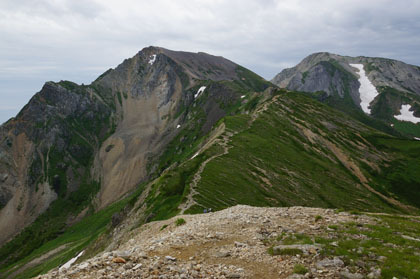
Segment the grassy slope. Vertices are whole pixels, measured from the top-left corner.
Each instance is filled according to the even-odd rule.
[[[202,207],[221,209],[238,203],[262,206],[281,206],[298,205],[355,209],[374,211],[394,211],[398,210],[359,184],[359,179],[336,159],[336,155],[321,142],[311,143],[309,139],[302,134],[296,123],[319,134],[336,145],[361,168],[362,172],[370,179],[370,184],[385,193],[389,191],[402,195],[402,200],[420,206],[411,195],[420,189],[420,179],[414,170],[420,168],[420,161],[411,152],[418,154],[419,142],[409,141],[412,147],[405,150],[389,148],[387,144],[395,139],[370,129],[327,107],[300,94],[288,93],[280,96],[278,104],[273,105],[250,125],[249,117],[241,115],[226,118],[225,123],[230,130],[239,131],[232,139],[229,153],[210,162],[204,170],[198,189],[200,194],[195,198]],[[378,173],[361,160],[367,157],[375,158],[383,156],[383,152],[388,152],[384,157],[396,158],[393,164],[401,164],[405,160],[409,160],[410,164],[409,168],[394,169],[390,168]],[[361,142],[377,141],[386,142],[377,149],[372,144],[366,149],[359,149],[350,143],[354,141]],[[406,174],[409,176],[404,181],[411,181],[409,191],[398,180]],[[376,163],[378,168],[384,168],[385,162],[378,159]],[[323,123],[328,122],[337,128],[331,131]],[[314,149],[322,150],[322,155]],[[289,109],[280,104],[287,104]],[[389,176],[395,178],[390,181]]]
[[[215,146],[202,153],[193,159],[190,159],[197,151],[202,143],[207,140],[210,135],[203,133],[203,127],[210,116],[205,110],[210,106],[216,106],[221,110],[223,110],[225,115],[235,115],[257,104],[259,98],[254,96],[256,91],[262,91],[269,87],[271,84],[252,72],[242,67],[238,67],[237,71],[239,78],[238,80],[217,82],[211,81],[202,81],[190,89],[188,93],[194,94],[202,86],[206,86],[206,90],[203,93],[193,104],[188,107],[181,107],[177,117],[184,116],[187,121],[182,124],[182,128],[178,135],[170,142],[162,154],[159,159],[158,168],[160,177],[152,183],[150,193],[145,201],[147,206],[146,214],[149,220],[160,220],[172,217],[179,212],[178,206],[185,201],[190,190],[189,186],[201,163],[215,154],[222,152],[220,147]]]
[[[33,260],[51,251],[64,245],[68,246],[64,249],[53,255],[45,261],[29,268],[23,272],[18,274],[15,278],[29,278],[44,273],[53,268],[66,262],[75,256],[93,242],[101,235],[109,231],[111,218],[113,214],[122,211],[127,207],[131,207],[144,188],[139,187],[136,191],[126,198],[104,209],[85,218],[80,222],[68,228],[65,232],[53,239],[45,242],[38,248],[29,253],[17,261],[7,265],[3,265],[0,271],[0,278],[5,278],[15,271],[29,263]]]

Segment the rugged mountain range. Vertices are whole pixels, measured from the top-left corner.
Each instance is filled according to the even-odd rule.
[[[360,120],[375,127],[388,132],[393,132],[387,127],[381,126],[381,122],[374,122],[373,119],[380,120],[388,126],[394,127],[397,132],[412,136],[420,136],[419,128],[415,125],[420,119],[420,67],[406,64],[402,62],[385,58],[357,57],[342,56],[324,52],[313,54],[305,58],[295,67],[284,70],[273,78],[272,82],[281,87],[299,91],[310,92],[318,99],[355,116]],[[371,117],[367,118],[360,114],[361,110]],[[371,96],[364,100],[360,99],[366,94]],[[412,117],[397,117],[406,114]],[[399,120],[405,119],[405,123]]]
[[[396,213],[418,213],[420,207],[419,142],[405,136],[411,133],[389,125],[400,122],[393,116],[388,120],[375,114],[379,100],[371,103],[371,116],[362,111],[360,104],[359,79],[362,74],[353,64],[363,64],[369,79],[376,72],[379,95],[392,96],[416,109],[417,84],[404,77],[416,74],[416,68],[403,64],[393,67],[367,63],[377,70],[368,71],[363,61],[378,61],[370,58],[343,58],[329,54],[315,54],[293,69],[284,71],[272,81],[283,87],[299,86],[292,90],[316,92],[311,94],[282,89],[244,68],[224,58],[202,53],[177,52],[157,47],[147,47],[115,68],[107,71],[89,85],[80,85],[67,81],[46,83],[17,116],[0,127],[0,244],[0,277],[25,278],[38,274],[63,263],[85,248],[85,258],[105,249],[113,249],[122,243],[134,228],[151,221],[166,219],[181,213],[199,213],[210,209],[219,210],[238,204],[261,206],[285,206],[298,205]],[[391,82],[392,71],[398,72],[397,79]],[[329,107],[317,100],[326,102],[336,108]]]
[[[187,136],[194,137],[201,136],[209,131],[213,124],[227,113],[219,106],[240,101],[240,96],[218,81],[237,81],[240,86],[247,87],[247,80],[243,77],[248,71],[223,58],[201,53],[197,54],[171,51],[161,48],[150,47],[143,50],[117,67],[106,72],[88,86],[81,86],[67,81],[46,83],[40,92],[36,94],[19,114],[1,127],[1,154],[0,169],[1,177],[0,200],[2,209],[0,215],[1,242],[5,241],[46,210],[53,201],[65,201],[62,206],[77,207],[76,212],[89,204],[87,196],[94,197],[95,208],[101,208],[115,201],[144,181],[159,167],[153,159],[159,156],[166,145],[181,131],[188,128],[188,123],[193,121],[192,106],[203,107],[203,114],[198,130]],[[197,91],[202,85],[207,89],[202,93],[213,97],[197,105]]]

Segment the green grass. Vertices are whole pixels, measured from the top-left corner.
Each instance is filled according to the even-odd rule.
[[[303,251],[300,249],[290,248],[278,249],[274,249],[274,247],[270,247],[267,251],[270,255],[274,256],[279,255],[283,255],[294,256],[299,254],[303,254]]]
[[[420,252],[420,242],[406,239],[402,236],[404,235],[416,238],[420,235],[420,223],[418,218],[392,216],[388,215],[373,216],[379,219],[378,224],[372,225],[361,226],[355,222],[346,223],[338,226],[334,237],[329,239],[320,237],[316,237],[315,242],[325,245],[321,253],[326,256],[341,256],[350,269],[353,267],[357,261],[361,261],[365,263],[367,271],[371,267],[379,267],[382,271],[382,278],[386,279],[399,278],[420,278],[419,261],[418,256]],[[332,242],[338,243],[333,247]],[[383,260],[378,260],[381,256]]]
[[[54,249],[63,245],[68,245],[68,247],[51,258],[39,265],[29,269],[18,275],[16,278],[29,278],[45,272],[69,260],[108,230],[110,221],[113,214],[120,211],[135,200],[144,188],[141,187],[130,196],[104,209],[85,218],[78,223],[65,229],[62,234],[56,236],[50,240],[45,240],[42,245],[18,259],[8,264],[1,267],[0,272],[4,278],[11,273],[14,267],[21,267],[32,260],[37,258]]]
[[[186,223],[185,219],[181,218],[179,218],[175,221],[175,225],[178,226],[184,225]]]
[[[300,264],[296,264],[293,269],[293,271],[294,273],[303,275],[307,273],[308,271],[308,270],[304,265]]]
[[[294,205],[328,207],[374,211],[395,211],[397,210],[363,187],[356,187],[360,182],[357,177],[339,162],[333,161],[336,156],[326,145],[309,141],[291,119],[314,133],[323,132],[327,140],[332,142],[356,161],[365,157],[364,151],[358,151],[349,142],[365,140],[359,133],[376,136],[378,133],[342,114],[306,97],[302,94],[288,93],[280,95],[280,102],[287,103],[293,111],[288,111],[277,105],[273,105],[250,125],[250,115],[236,115],[223,118],[227,129],[238,133],[231,138],[229,153],[215,159],[208,163],[202,174],[198,189],[199,195],[195,198],[201,205],[219,210],[237,204],[247,204],[257,206],[287,206]],[[324,123],[329,122],[337,127],[337,132],[328,130]],[[360,165],[361,169],[368,167]],[[320,151],[315,151],[314,147]]]
[[[302,244],[313,244],[312,238],[306,235],[302,234],[290,234],[292,235],[287,235],[280,239],[280,241],[283,245]]]

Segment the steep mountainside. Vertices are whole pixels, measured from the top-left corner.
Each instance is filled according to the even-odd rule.
[[[235,83],[240,88],[263,89],[268,86],[258,76],[256,85],[252,84],[254,76],[247,70],[226,59],[202,53],[191,53],[170,51],[162,48],[150,47],[143,50],[117,67],[106,72],[90,85],[79,85],[66,81],[57,83],[49,82],[31,100],[16,117],[10,120],[1,127],[0,144],[0,228],[2,232],[0,239],[1,244],[34,220],[53,203],[52,216],[61,211],[58,231],[89,211],[90,199],[94,200],[94,209],[99,209],[115,201],[144,181],[157,169],[156,160],[172,138],[184,130],[192,120],[199,122],[194,127],[198,129],[191,137],[201,137],[226,113],[229,106],[240,101],[240,96],[236,89],[228,89],[220,80]],[[189,112],[203,110],[201,117],[195,117]],[[216,96],[196,104],[205,95]],[[197,93],[202,86],[201,95]],[[220,90],[227,94],[220,95]]]
[[[27,227],[0,251],[0,263],[7,265],[25,257],[45,242],[53,239],[67,231],[69,227],[98,210],[105,208],[134,190],[143,182],[155,177],[172,164],[174,159],[183,157],[206,135],[217,121],[242,103],[241,97],[248,92],[265,90],[270,84],[248,70],[226,59],[202,53],[177,52],[155,47],[150,47],[142,50],[132,58],[126,60],[115,69],[110,69],[89,85],[78,85],[64,80],[58,83],[48,82],[16,116],[1,127],[0,172],[1,176],[0,193],[1,200],[0,219],[1,232],[0,243],[4,243],[26,226]],[[92,226],[92,230],[102,230],[103,222],[98,227]],[[184,144],[174,144],[174,137]],[[91,239],[82,240],[85,246]]]
[[[420,120],[420,67],[409,65],[399,61],[382,58],[340,56],[335,54],[327,53],[316,53],[307,57],[295,67],[284,70],[273,78],[272,82],[280,87],[312,93],[316,98],[352,115],[365,123],[389,133],[397,132],[411,136],[420,136],[420,128],[417,124]],[[370,114],[373,118],[365,116]]]
[[[17,116],[1,127],[1,195],[4,206],[0,213],[8,218],[0,221],[7,233],[2,242],[21,230],[15,237],[0,248],[0,278],[27,278],[43,273],[64,263],[85,250],[81,260],[91,257],[104,250],[114,250],[125,243],[134,230],[152,221],[168,219],[178,214],[218,210],[239,204],[259,206],[289,206],[298,205],[379,212],[419,214],[420,204],[420,141],[392,136],[365,125],[350,116],[319,102],[306,94],[278,88],[250,71],[223,58],[201,53],[176,52],[150,46],[102,75],[90,85],[78,85],[70,82],[48,83]],[[7,228],[4,221],[19,215],[22,221]],[[340,75],[357,75],[341,70]]]

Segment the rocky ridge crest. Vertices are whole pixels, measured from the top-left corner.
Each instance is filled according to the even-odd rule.
[[[261,208],[239,205],[218,212],[196,215],[181,215],[165,221],[152,222],[130,232],[127,240],[112,250],[108,250],[92,258],[74,265],[67,269],[56,268],[45,275],[38,276],[37,279],[64,278],[268,278],[366,278],[380,278],[381,270],[376,263],[384,260],[377,255],[370,255],[372,261],[356,265],[348,258],[341,256],[330,256],[325,253],[326,245],[311,241],[322,236],[333,241],[337,235],[334,228],[342,224],[357,222],[359,232],[367,230],[367,226],[378,223],[377,218],[343,212],[339,213],[331,209],[297,207],[283,208]],[[295,241],[295,244],[277,244],[276,240],[292,236],[299,237],[303,235],[308,238],[309,242]],[[304,272],[296,270],[296,266],[304,266]],[[351,236],[363,240],[363,234]]]

